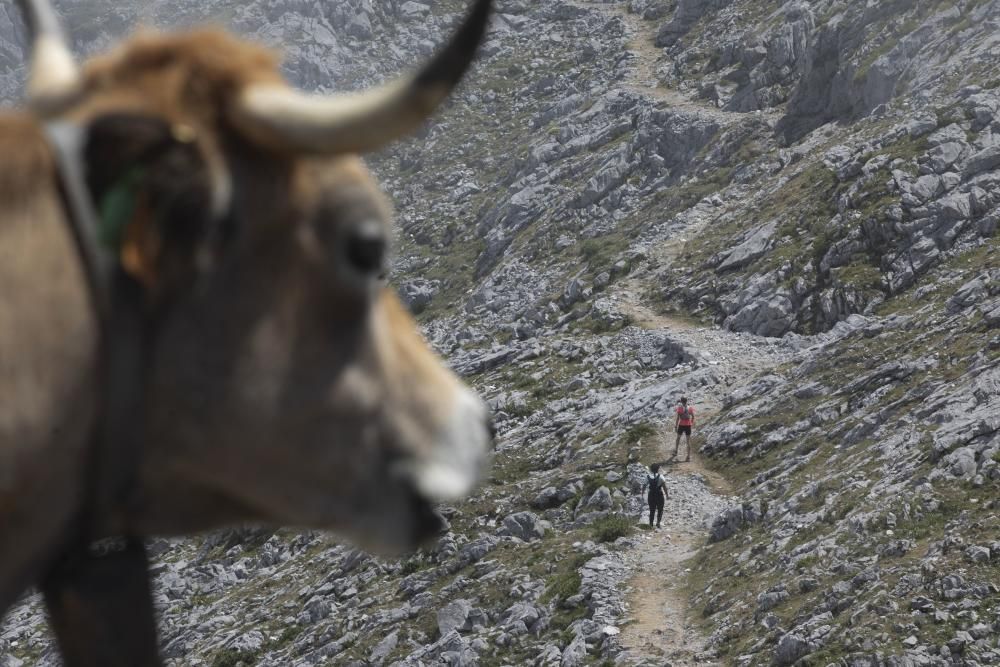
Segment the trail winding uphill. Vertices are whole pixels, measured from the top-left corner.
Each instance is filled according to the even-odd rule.
[[[627,584],[626,612],[619,641],[626,657],[624,664],[647,665],[716,665],[711,652],[706,649],[707,638],[692,618],[686,585],[690,562],[706,539],[708,524],[723,509],[734,502],[730,485],[723,477],[705,468],[698,453],[700,427],[696,428],[688,461],[683,441],[677,456],[671,416],[665,414],[664,425],[656,435],[670,493],[665,505],[662,528],[644,533],[641,543],[626,557],[633,573]],[[686,242],[702,230],[705,217],[679,219],[670,240],[652,243],[647,249],[648,265],[620,283],[613,298],[618,311],[644,330],[664,333],[694,354],[698,364],[709,366],[719,383],[691,389],[689,398],[698,411],[698,427],[710,422],[721,407],[725,391],[745,383],[748,378],[771,369],[789,358],[791,352],[777,340],[703,325],[693,319],[665,313],[649,302],[650,286],[656,283],[657,273],[682,260]],[[644,507],[639,521],[646,526],[648,516]]]
[[[673,240],[651,247],[649,251],[651,268],[634,274],[620,284],[613,298],[620,313],[630,318],[633,323],[646,330],[664,332],[694,355],[698,363],[710,367],[719,381],[719,386],[706,386],[693,390],[691,402],[714,411],[721,407],[722,391],[743,384],[747,378],[770,369],[787,360],[790,355],[789,349],[778,340],[741,332],[728,331],[716,326],[707,326],[674,313],[666,313],[649,302],[655,267],[668,267],[678,260],[683,251],[684,239],[694,235],[702,223],[696,221],[680,231]]]
[[[787,357],[787,351],[768,339],[701,326],[679,317],[659,314],[642,300],[640,290],[631,288],[620,291],[620,308],[643,328],[665,332],[696,353],[702,363],[710,364],[720,383],[690,391],[690,399],[697,408],[699,419],[693,439],[690,460],[684,460],[685,446],[681,441],[679,455],[674,454],[675,436],[666,426],[657,435],[658,449],[662,455],[670,495],[665,505],[662,529],[643,533],[642,542],[626,557],[632,571],[627,590],[627,610],[619,640],[627,658],[626,664],[714,664],[711,653],[705,650],[706,638],[691,617],[686,586],[689,563],[705,540],[709,523],[723,509],[734,502],[728,481],[704,467],[697,451],[700,443],[699,428],[711,420],[720,407],[724,389],[742,384],[746,378],[776,365]],[[648,516],[644,507],[638,520],[645,525]]]
[[[618,664],[653,665],[714,665],[712,654],[706,650],[707,638],[691,617],[686,586],[689,563],[706,539],[708,524],[724,507],[733,502],[730,486],[724,478],[705,469],[697,452],[699,441],[696,428],[690,460],[684,460],[684,444],[680,456],[675,458],[671,418],[667,416],[657,437],[670,492],[665,506],[662,528],[643,533],[640,544],[625,557],[631,573],[626,590],[626,616],[620,620],[622,630],[618,640],[624,652]],[[698,365],[708,366],[719,382],[691,389],[688,396],[698,410],[702,425],[720,409],[725,391],[745,383],[746,379],[780,364],[789,357],[789,349],[776,340],[699,324],[696,320],[664,312],[649,300],[662,272],[684,259],[686,242],[698,235],[712,218],[698,215],[676,218],[646,244],[647,265],[619,283],[610,299],[615,309],[640,328],[667,335],[693,354]],[[675,110],[707,117],[724,127],[742,115],[722,110],[662,84],[657,69],[664,53],[654,45],[656,24],[630,12],[625,4],[607,4],[574,0],[573,5],[621,19],[625,26],[630,66],[618,87],[660,102]],[[640,521],[645,527],[648,514],[643,506]]]
[[[612,4],[582,0],[570,0],[569,4],[579,8],[603,14],[610,20],[620,19],[624,26],[627,36],[624,47],[629,64],[624,78],[619,82],[616,87],[660,102],[674,110],[711,118],[723,127],[744,114],[722,110],[709,101],[697,98],[697,91],[672,88],[664,85],[660,69],[664,64],[664,50],[655,45],[655,38],[660,25],[659,21],[647,20],[630,10],[626,2]],[[770,111],[754,111],[754,115],[775,122],[780,118],[781,113]]]

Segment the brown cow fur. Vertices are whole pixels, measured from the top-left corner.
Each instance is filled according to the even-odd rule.
[[[85,89],[100,97],[100,105],[119,108],[133,100],[133,95],[139,91],[161,113],[169,117],[190,116],[213,118],[221,111],[229,107],[235,95],[246,86],[253,83],[277,83],[282,81],[278,68],[279,60],[273,52],[238,39],[218,30],[204,29],[180,34],[140,33],[108,55],[91,59],[84,68]]]
[[[0,402],[0,534],[5,535],[0,555],[0,609],[4,609],[48,564],[43,555],[59,543],[75,515],[81,493],[85,443],[93,410],[91,382],[95,336],[81,269],[54,188],[52,161],[35,121],[23,115],[8,114],[0,117],[0,201],[4,201],[4,215],[0,216],[0,380],[5,392]]]

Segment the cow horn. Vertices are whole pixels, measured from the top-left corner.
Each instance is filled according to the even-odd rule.
[[[31,67],[28,84],[28,101],[30,106],[44,114],[57,113],[79,92],[81,81],[80,72],[66,44],[54,9],[48,0],[17,0],[25,17],[32,40]]]
[[[254,84],[244,89],[236,105],[234,122],[254,139],[279,149],[311,153],[361,153],[375,149],[416,129],[446,97],[467,69],[485,32],[491,0],[476,0],[472,10],[448,45],[421,70],[410,76],[365,92],[324,97],[307,95],[276,84]]]

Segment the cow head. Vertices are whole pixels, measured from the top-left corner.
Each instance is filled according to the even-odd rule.
[[[242,520],[330,528],[372,547],[409,548],[438,529],[428,503],[467,495],[484,468],[492,439],[483,403],[434,356],[385,280],[391,239],[389,207],[357,156],[415,129],[444,98],[466,68],[485,28],[489,1],[479,0],[449,45],[418,74],[366,93],[332,97],[308,97],[285,86],[270,52],[217,31],[141,35],[78,68],[63,43],[51,7],[23,1],[35,38],[27,101],[39,116],[72,124],[86,134],[84,156],[91,195],[100,212],[104,242],[143,289],[156,325],[143,419],[142,456],[131,494],[102,524],[104,532],[183,533]]]

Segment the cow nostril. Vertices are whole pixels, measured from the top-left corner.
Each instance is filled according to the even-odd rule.
[[[357,230],[348,238],[346,251],[347,259],[354,269],[364,274],[381,275],[385,269],[384,265],[387,245],[385,236],[375,230],[362,228]]]

